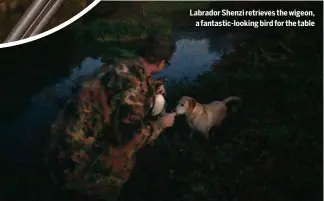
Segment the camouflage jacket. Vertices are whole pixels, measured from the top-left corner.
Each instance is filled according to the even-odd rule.
[[[112,197],[117,196],[121,186],[129,177],[135,162],[135,158],[134,153],[147,144],[156,139],[163,130],[158,121],[154,121],[147,118],[151,103],[157,87],[163,81],[153,81],[151,77],[145,70],[140,62],[135,60],[124,60],[115,65],[101,68],[104,69],[94,77],[90,78],[84,82],[77,95],[71,98],[67,103],[52,126],[52,131],[49,143],[49,150],[46,161],[48,166],[51,170],[51,174],[54,180],[57,181],[66,188],[80,191],[88,195],[108,200]]]

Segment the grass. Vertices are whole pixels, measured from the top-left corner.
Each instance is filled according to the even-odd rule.
[[[188,139],[189,129],[182,117],[177,118],[175,126],[167,130],[157,141],[154,146],[143,149],[138,155],[138,162],[130,180],[126,185],[121,196],[122,201],[136,200],[141,201],[194,201],[198,200],[207,201],[221,200],[232,201],[265,201],[269,200],[284,201],[314,201],[321,200],[322,192],[322,70],[322,57],[321,34],[316,30],[310,29],[306,32],[295,28],[276,31],[267,31],[268,35],[241,41],[236,45],[235,52],[224,55],[222,60],[213,67],[213,71],[199,75],[194,83],[180,82],[173,85],[168,92],[168,102],[172,108],[182,95],[194,96],[199,102],[208,102],[212,100],[219,100],[231,95],[241,96],[244,102],[240,105],[231,104],[229,116],[210,142],[205,142],[198,134],[192,140]],[[147,16],[138,16],[139,21],[129,21],[126,17],[122,19],[98,20],[89,25],[81,21],[70,28],[76,36],[74,40],[84,49],[96,56],[103,56],[107,60],[122,56],[127,57],[135,56],[136,41],[151,31],[167,31],[172,29],[169,19],[153,12],[159,21],[155,22],[150,12],[146,12]],[[3,162],[6,166],[2,189],[9,189],[8,193],[17,200],[65,200],[63,194],[56,194],[56,198],[47,192],[50,188],[45,184],[46,177],[42,172],[38,163],[19,163],[13,160],[23,158],[16,152],[19,148],[12,148],[16,158]],[[174,6],[164,6],[166,10],[174,12]],[[162,5],[151,3],[152,8],[158,8]],[[68,196],[66,200],[81,200]],[[37,156],[42,152],[34,151]]]
[[[189,132],[188,127],[181,118],[176,121],[176,125],[161,137],[153,148],[148,148],[141,153],[143,166],[134,173],[133,178],[125,192],[126,201],[132,197],[144,200],[172,200],[181,200],[185,201],[198,200],[321,200],[322,150],[322,102],[320,98],[322,81],[321,73],[322,65],[320,57],[321,48],[315,40],[297,31],[285,30],[278,39],[256,39],[241,42],[236,48],[236,52],[224,56],[223,60],[214,67],[214,71],[205,73],[199,76],[194,84],[179,83],[171,88],[168,97],[172,108],[182,95],[191,95],[201,102],[207,102],[216,99],[220,100],[230,95],[240,95],[243,99],[243,104],[232,106],[232,112],[212,141],[206,144],[198,135],[192,140],[188,139]],[[137,191],[128,190],[136,187]],[[161,193],[154,197],[154,192]],[[294,43],[306,40],[305,43]],[[306,66],[312,66],[311,70]],[[233,112],[234,107],[238,111]]]

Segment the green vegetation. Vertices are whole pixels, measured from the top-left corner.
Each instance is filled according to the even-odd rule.
[[[168,98],[172,108],[182,95],[188,95],[194,97],[201,102],[208,102],[212,100],[220,100],[231,95],[240,95],[243,99],[243,104],[230,107],[232,112],[210,142],[204,142],[198,134],[193,140],[188,139],[189,130],[182,118],[177,119],[177,124],[167,132],[156,142],[155,146],[142,151],[139,155],[139,162],[131,180],[124,191],[122,200],[181,200],[185,201],[208,200],[321,200],[322,150],[322,90],[322,81],[321,32],[319,27],[307,31],[300,29],[284,29],[260,30],[257,36],[251,39],[241,41],[235,46],[236,51],[225,55],[220,63],[215,64],[213,71],[199,75],[194,83],[180,82],[173,85],[169,90]]]
[[[186,95],[192,96],[200,102],[208,102],[212,100],[220,100],[231,95],[241,96],[243,100],[242,104],[231,104],[230,114],[224,123],[214,134],[210,142],[205,142],[198,134],[192,139],[188,138],[189,130],[182,117],[177,118],[175,126],[167,130],[165,134],[158,139],[154,146],[143,149],[138,155],[138,163],[121,196],[121,201],[213,201],[218,200],[235,201],[320,201],[322,196],[322,67],[322,28],[320,22],[316,28],[292,29],[259,29],[256,37],[237,42],[234,52],[226,54],[220,62],[214,65],[212,71],[199,75],[194,83],[180,82],[174,84],[168,91],[168,102],[172,109],[181,96]],[[138,40],[153,32],[170,32],[174,27],[173,17],[178,12],[187,12],[188,8],[204,7],[206,3],[189,2],[168,4],[160,2],[147,2],[133,8],[126,3],[104,2],[102,7],[98,6],[97,11],[66,29],[67,40],[72,46],[63,51],[56,39],[47,39],[59,47],[54,48],[50,45],[44,50],[44,43],[33,43],[42,51],[53,51],[44,58],[53,64],[47,66],[40,62],[41,70],[45,65],[48,69],[44,77],[49,80],[53,74],[57,73],[55,69],[62,69],[87,56],[101,56],[106,62],[121,57],[133,57]],[[8,193],[32,201],[51,200],[64,200],[63,195],[57,193],[56,197],[47,193],[48,189],[38,163],[23,165],[8,160],[3,163],[9,167],[3,180],[6,181],[4,188],[9,189]],[[12,65],[29,66],[29,56],[17,60]],[[83,200],[69,195],[66,200]],[[28,160],[17,154],[16,158]],[[106,5],[114,5],[115,11]],[[41,153],[36,147],[35,155]],[[24,80],[26,76],[15,78]],[[19,76],[14,71],[12,76]],[[8,60],[2,60],[8,63],[13,63]],[[18,90],[22,84],[17,84]],[[132,8],[138,11],[131,12]]]
[[[176,197],[171,200],[281,200],[321,200],[322,148],[322,100],[321,96],[322,80],[322,72],[321,46],[315,38],[295,30],[282,30],[276,39],[266,38],[255,38],[251,40],[242,41],[236,46],[236,51],[224,56],[223,60],[214,67],[214,71],[205,73],[197,78],[196,82],[192,84],[180,83],[168,92],[173,104],[183,95],[189,95],[201,102],[207,102],[213,100],[220,100],[230,95],[240,95],[243,99],[243,105],[232,105],[232,113],[210,142],[204,142],[198,134],[193,140],[188,139],[189,132],[188,128],[182,120],[177,121],[177,125],[164,135],[149,152],[154,152],[154,156],[147,153],[142,160],[152,160],[151,162],[145,161],[146,166],[136,174],[131,189],[143,185],[143,194],[162,188],[166,191],[176,192]],[[168,200],[164,197],[156,200]],[[152,157],[158,157],[158,162]]]
[[[188,9],[191,5],[191,8],[206,6],[206,2],[199,3],[195,2],[191,3],[178,2],[173,6],[169,6],[162,2],[146,2],[142,3],[136,2],[136,5],[130,6],[131,3],[119,3],[113,2],[116,8],[113,12],[110,7],[111,2],[104,2],[94,9],[94,14],[90,13],[82,19],[70,27],[73,33],[77,33],[75,36],[75,41],[85,49],[84,55],[94,55],[102,57],[104,61],[109,61],[123,57],[133,57],[139,41],[146,37],[148,35],[154,33],[171,34],[172,30],[172,17],[175,12],[178,13],[184,11],[188,12]],[[109,18],[106,17],[105,13],[110,13]]]
[[[321,47],[318,42],[321,36],[318,31],[313,30],[307,33],[302,30],[294,29],[273,30],[259,31],[258,37],[240,42],[236,45],[235,52],[224,55],[223,60],[214,66],[213,71],[199,75],[194,83],[180,82],[175,84],[170,88],[168,97],[170,106],[174,106],[181,96],[189,95],[201,102],[220,100],[231,95],[240,95],[243,99],[243,105],[233,105],[232,112],[210,142],[204,142],[198,134],[193,140],[188,139],[189,130],[182,118],[177,119],[177,124],[160,138],[153,147],[148,148],[139,153],[139,161],[131,180],[127,185],[123,193],[122,200],[181,200],[185,201],[206,200],[319,200],[321,196],[322,146],[321,118],[322,112],[321,90],[322,84],[322,72]],[[101,39],[96,43],[105,48],[104,54],[114,58],[124,55],[130,56],[124,53],[136,47],[136,43],[120,43],[128,39],[140,39],[152,31],[170,31],[172,22],[165,15],[161,17],[160,13],[165,13],[174,6],[169,6],[162,12],[147,11],[140,22],[136,18],[132,21],[114,19],[99,21],[88,27],[92,39]],[[161,4],[154,7],[164,10]]]
[[[95,51],[106,61],[113,59],[124,57],[134,57],[134,53],[137,47],[138,41],[146,37],[148,34],[157,32],[162,33],[171,34],[171,28],[170,24],[166,21],[164,21],[158,18],[150,18],[145,16],[141,21],[131,18],[120,20],[99,20],[95,22],[88,26],[80,26],[76,36],[76,40],[88,38],[84,43],[87,46],[91,46],[90,49]]]

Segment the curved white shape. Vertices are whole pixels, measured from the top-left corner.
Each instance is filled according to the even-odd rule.
[[[165,99],[162,94],[158,94],[155,96],[155,100],[154,105],[151,105],[152,109],[151,114],[152,116],[156,116],[163,113],[165,109],[166,103]]]
[[[60,30],[74,22],[80,18],[88,12],[100,2],[102,0],[94,0],[94,1],[79,13],[70,19],[63,23],[49,30],[34,36],[24,39],[16,41],[5,43],[0,44],[0,49],[19,45],[31,42],[38,39],[45,37]]]

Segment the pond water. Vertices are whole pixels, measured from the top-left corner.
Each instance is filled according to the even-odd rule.
[[[102,66],[102,61],[89,58],[86,58],[79,67],[73,69],[69,77],[63,77],[57,81],[57,83],[52,86],[45,88],[35,95],[30,97],[28,106],[22,113],[18,115],[10,122],[0,124],[0,137],[7,137],[7,139],[13,139],[20,140],[28,146],[29,142],[35,141],[38,137],[35,133],[39,133],[52,122],[55,118],[59,109],[61,109],[64,103],[72,93],[72,88],[77,85],[79,81],[82,77],[96,72]],[[171,60],[171,66],[158,75],[156,77],[163,76],[171,80],[177,80],[185,78],[192,81],[199,73],[210,70],[210,68],[214,62],[220,59],[222,49],[227,49],[231,48],[231,43],[232,35],[225,35],[227,36],[215,38],[207,33],[195,32],[177,32],[173,35],[176,40],[177,49]]]
[[[215,37],[215,34],[206,31],[202,32],[192,31],[177,31],[173,36],[176,42],[176,51],[170,61],[171,65],[162,72],[155,76],[156,77],[162,76],[167,78],[170,80],[180,80],[185,79],[191,81],[199,74],[203,72],[208,71],[211,69],[212,64],[221,59],[222,53],[231,49],[231,41],[233,38],[233,34],[228,34],[224,36],[220,37]]]

